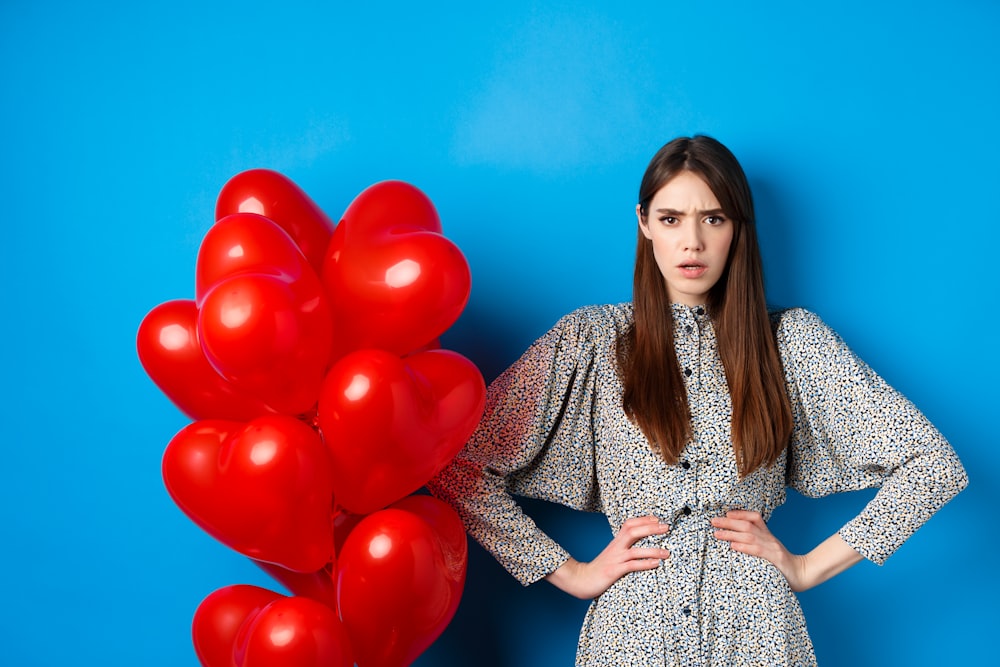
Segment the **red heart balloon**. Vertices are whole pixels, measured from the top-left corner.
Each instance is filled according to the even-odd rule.
[[[417,490],[451,461],[471,434],[481,418],[485,400],[485,384],[477,368],[466,358],[452,351],[435,350],[418,353],[403,360],[383,350],[361,350],[348,355],[335,364],[325,379],[320,394],[317,419],[333,461],[334,488],[338,503],[351,512],[365,514],[381,508]]]
[[[335,225],[316,203],[292,180],[278,172],[264,169],[253,169],[236,174],[223,187],[216,202],[216,220],[235,213],[255,213],[273,220],[292,237],[317,274],[321,271],[326,251]]]
[[[354,663],[349,639],[342,623],[334,611],[324,604],[305,597],[292,597],[275,600],[246,622],[240,631],[234,656],[235,667],[353,667]]]
[[[295,280],[260,274],[238,274],[219,281],[204,295],[199,313],[198,333],[206,358],[216,371],[241,391],[259,399],[283,414],[305,414],[314,407],[331,356],[332,326],[331,315],[318,280],[310,273]]]
[[[319,571],[312,573],[295,572],[274,564],[254,560],[253,562],[283,586],[292,594],[296,596],[307,597],[322,603],[336,611],[335,570],[335,563],[332,561]]]
[[[284,596],[266,589],[249,585],[234,585],[218,589],[205,598],[197,608],[192,621],[192,638],[195,651],[202,667],[233,667],[234,648],[240,628],[247,619],[255,615],[269,604]]]
[[[246,424],[217,420],[196,421],[183,429],[170,441],[163,456],[162,471],[167,490],[180,509],[205,531],[231,548],[253,559],[273,563],[298,572],[315,573],[325,566],[333,557],[333,540],[330,513],[333,496],[329,456],[317,433],[302,422],[284,415],[270,415],[257,418]]]
[[[411,495],[392,504],[392,508],[408,511],[420,517],[433,528],[440,541],[444,560],[444,573],[447,579],[459,583],[459,591],[464,583],[467,569],[468,541],[465,528],[459,516],[450,505],[429,495]],[[458,600],[457,596],[454,601],[457,608]]]
[[[369,187],[354,200],[346,211],[330,242],[321,276],[333,309],[337,336],[335,358],[357,349],[377,348],[403,355],[425,346],[439,336],[456,321],[468,300],[471,284],[468,264],[457,246],[441,234],[440,223],[429,199],[415,187],[399,181],[387,181]]]
[[[403,502],[372,514],[361,521],[348,536],[340,556],[337,584],[339,608],[348,631],[359,667],[400,667],[411,664],[442,632],[456,611],[464,585],[467,558],[466,543],[460,520],[451,508],[436,499],[424,496],[425,500]],[[460,531],[461,541],[454,539]]]
[[[319,275],[311,267],[299,248],[287,232],[270,219],[253,213],[237,213],[218,220],[206,233],[199,249],[196,267],[196,300],[200,303],[209,289],[222,279],[243,273],[271,275],[292,280],[300,279],[304,274]]]
[[[402,231],[411,230],[419,230],[442,233],[442,226],[437,211],[430,199],[418,188],[406,182],[397,180],[387,180],[375,184],[365,189],[351,202],[343,217],[342,222],[349,221],[352,234],[372,236],[383,234],[389,228]]]
[[[192,419],[222,419],[247,421],[257,416],[274,412],[263,401],[247,395],[215,371],[206,359],[197,335],[197,323],[198,311],[195,302],[188,300],[176,300],[162,303],[149,312],[141,322],[137,337],[137,352],[144,369],[161,391],[184,413]]]

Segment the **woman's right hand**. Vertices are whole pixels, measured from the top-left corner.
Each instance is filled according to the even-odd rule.
[[[655,569],[669,554],[668,549],[649,547],[634,547],[637,542],[649,536],[666,534],[670,529],[669,524],[661,523],[657,517],[649,516],[632,518],[626,521],[609,545],[591,562],[581,562],[571,558],[545,578],[562,591],[581,599],[592,599],[598,597],[623,576],[631,572]]]

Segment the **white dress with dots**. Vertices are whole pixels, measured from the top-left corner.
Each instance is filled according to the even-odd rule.
[[[548,500],[581,510],[604,512],[614,532],[630,517],[654,515],[671,524],[670,534],[644,539],[639,545],[662,545],[672,553],[657,569],[627,574],[591,604],[581,629],[576,664],[580,666],[747,665],[815,665],[815,657],[798,600],[779,571],[769,561],[737,552],[713,536],[709,520],[735,508],[759,511],[766,519],[784,502],[786,485],[813,497],[844,491],[881,487],[867,507],[839,531],[842,538],[865,557],[880,565],[925,521],[968,483],[965,471],[948,443],[917,409],[862,362],[816,315],[798,308],[774,314],[773,318],[794,419],[794,431],[788,448],[776,463],[739,480],[730,437],[731,404],[711,320],[703,309],[673,304],[675,346],[688,394],[693,436],[676,465],[666,465],[622,410],[622,388],[615,357],[615,341],[632,323],[632,304],[584,307],[566,316],[489,386],[485,415],[474,436],[452,464],[428,485],[433,493],[455,506],[470,533],[525,585],[541,579],[565,562],[570,555],[524,514],[512,495]]]

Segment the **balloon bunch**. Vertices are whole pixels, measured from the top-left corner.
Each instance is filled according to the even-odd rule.
[[[250,558],[293,594],[287,596],[254,586],[236,585],[216,590],[200,603],[193,620],[193,645],[204,667],[313,667],[326,666],[395,667],[409,664],[438,637],[455,613],[465,580],[468,543],[455,510],[418,490],[453,458],[481,418],[485,399],[483,376],[467,358],[439,347],[438,337],[455,322],[469,298],[470,272],[461,251],[444,236],[435,207],[422,191],[400,180],[377,183],[356,196],[336,226],[297,184],[273,170],[251,170],[235,175],[219,192],[214,225],[206,232],[197,257],[194,300],[169,300],[150,311],[140,325],[136,343],[141,364],[156,384],[192,422],[175,435],[165,449],[161,468],[168,493],[188,518],[225,545]]]

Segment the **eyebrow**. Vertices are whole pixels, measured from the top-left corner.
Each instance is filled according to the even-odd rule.
[[[724,211],[720,208],[706,210],[696,211],[696,213],[699,217],[708,216],[720,216],[724,215]],[[684,215],[685,212],[669,208],[661,208],[656,210],[657,213],[664,214],[676,217]]]

